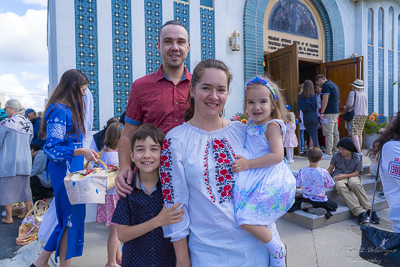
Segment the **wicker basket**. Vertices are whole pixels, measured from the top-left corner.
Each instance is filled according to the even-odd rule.
[[[12,216],[18,216],[22,214],[25,214],[26,212],[26,207],[24,202],[17,202],[12,205]]]

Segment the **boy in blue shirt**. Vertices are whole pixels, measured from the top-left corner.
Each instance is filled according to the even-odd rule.
[[[120,241],[125,243],[123,249],[122,266],[167,266],[175,267],[176,263],[175,253],[172,244],[169,239],[164,238],[161,226],[179,222],[183,219],[183,208],[178,208],[181,204],[179,202],[167,209],[163,205],[163,197],[160,179],[159,178],[159,168],[161,156],[161,151],[164,135],[160,130],[151,124],[142,124],[132,136],[131,141],[131,157],[137,168],[132,184],[133,189],[132,193],[125,198],[119,200],[111,222],[118,223],[118,237]]]

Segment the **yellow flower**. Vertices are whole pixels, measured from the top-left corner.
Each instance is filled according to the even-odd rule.
[[[244,124],[248,123],[247,122],[247,119],[243,119],[240,121]]]
[[[379,115],[375,112],[374,112],[370,115],[375,116]]]

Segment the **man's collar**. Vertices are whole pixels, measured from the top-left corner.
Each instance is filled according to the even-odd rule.
[[[163,65],[160,65],[160,66],[156,72],[156,81],[159,81],[164,78],[168,80],[168,81],[172,81],[163,73],[162,68]],[[184,73],[182,77],[181,81],[188,80],[190,79],[188,78],[190,73],[189,72],[185,66],[184,67]]]

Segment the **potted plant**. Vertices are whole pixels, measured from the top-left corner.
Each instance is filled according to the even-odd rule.
[[[377,134],[379,130],[380,129],[386,127],[387,123],[387,119],[384,115],[373,112],[368,117],[365,123],[364,128],[364,144],[366,148],[370,148],[371,145],[373,141],[377,138]]]

